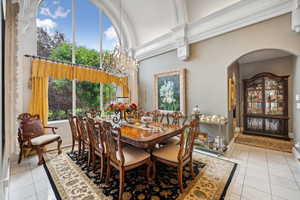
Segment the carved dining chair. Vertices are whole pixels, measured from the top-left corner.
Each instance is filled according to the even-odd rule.
[[[154,110],[156,111],[151,112],[151,116],[153,120],[153,122],[159,122],[160,112],[159,110]]]
[[[74,148],[76,144],[77,141],[78,144],[78,155],[77,157],[78,159],[80,154],[81,156],[81,138],[79,133],[80,133],[77,128],[77,116],[74,116],[70,114],[68,119],[69,121],[70,126],[72,135],[72,148],[71,152],[73,153],[74,152]]]
[[[81,159],[84,158],[84,154],[87,150],[88,154],[88,167],[90,166],[91,156],[91,151],[90,153],[91,146],[88,134],[88,131],[87,122],[86,118],[78,117],[76,122],[77,126],[77,130],[78,130],[81,140],[81,153],[80,157]]]
[[[160,123],[169,125],[170,123],[169,116],[170,118],[170,113],[165,113],[161,112],[159,116],[160,117],[159,121]]]
[[[101,117],[102,110],[101,112],[101,110],[91,109],[88,111],[86,111],[86,117],[92,118],[96,118],[97,116]]]
[[[43,126],[41,121],[39,115],[32,115],[29,113],[23,113],[18,116],[18,120],[20,120],[20,125],[18,129],[18,140],[20,147],[20,151],[18,163],[20,163],[22,159],[24,149],[26,148],[33,149],[37,151],[39,162],[38,160],[38,165],[40,165],[44,163],[43,154],[43,148],[47,145],[54,142],[58,143],[57,149],[58,147],[58,154],[62,153],[61,152],[60,146],[61,146],[62,141],[60,136],[56,134],[55,130],[58,128],[54,127]],[[50,129],[52,130],[52,134],[46,134],[45,129]]]
[[[123,146],[120,140],[121,136],[121,132],[119,128],[115,128],[113,129],[111,124],[107,122],[103,122],[106,132],[107,140],[107,145],[109,156],[109,160],[107,163],[107,171],[106,182],[108,185],[111,172],[111,167],[116,168],[119,172],[119,199],[122,199],[123,191],[124,191],[125,173],[127,171],[138,167],[145,164],[148,165],[147,170],[147,177],[149,180],[150,176],[151,161],[150,154],[143,150],[134,148],[129,146]]]
[[[103,126],[102,127],[102,123],[98,122],[96,122],[91,118],[87,118],[88,124],[87,122],[88,134],[91,147],[90,149],[91,153],[91,158],[92,166],[95,172],[96,166],[96,160],[98,156],[100,159],[100,180],[102,180],[103,175],[106,161],[107,159],[107,154],[106,145],[105,143],[106,139]]]
[[[169,114],[169,122],[172,119],[171,125],[181,126],[185,126],[188,120],[188,116],[185,116],[181,113],[183,112],[174,112]],[[180,137],[176,136],[174,136],[163,143],[164,145],[169,144],[179,144],[180,140]]]
[[[172,144],[163,146],[162,148],[156,149],[154,150],[152,155],[153,167],[153,175],[157,174],[156,173],[156,167],[155,163],[157,162],[161,162],[172,166],[177,167],[178,173],[178,181],[179,187],[181,192],[183,192],[183,171],[185,164],[189,164],[190,173],[194,178],[193,166],[193,162],[192,155],[194,143],[195,135],[195,131],[199,123],[197,120],[193,120],[190,124],[185,126],[181,134],[180,141],[180,145],[176,145]]]

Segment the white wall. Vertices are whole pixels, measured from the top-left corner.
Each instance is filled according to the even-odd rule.
[[[154,74],[182,68],[187,68],[187,106],[189,114],[196,104],[199,104],[203,113],[219,114],[226,116],[228,112],[227,99],[227,67],[242,56],[250,52],[265,48],[276,49],[282,49],[295,54],[300,55],[300,35],[291,31],[291,16],[288,14],[253,25],[213,38],[191,45],[191,55],[188,61],[185,62],[178,60],[175,50],[173,51],[141,61],[139,75],[139,86],[141,98],[140,104],[147,110],[154,110],[152,97],[153,85],[153,78]]]

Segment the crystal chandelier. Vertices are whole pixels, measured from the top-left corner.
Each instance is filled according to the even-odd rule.
[[[120,39],[119,44],[118,46],[117,44],[112,53],[107,54],[103,55],[103,64],[102,69],[108,72],[120,75],[128,76],[130,72],[134,71],[138,71],[138,66],[139,66],[138,62],[134,57],[129,54],[129,50],[124,48],[122,44],[122,16],[122,0],[120,0],[120,26],[119,24],[120,30]]]

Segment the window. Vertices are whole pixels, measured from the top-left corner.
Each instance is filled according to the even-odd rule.
[[[38,37],[37,44],[38,56],[39,56],[61,61],[72,62],[73,40],[75,38],[76,47],[74,45],[75,63],[99,68],[100,66],[102,53],[111,53],[114,48],[119,42],[116,32],[109,18],[98,8],[88,0],[78,0],[74,1],[76,10],[72,10],[72,0],[43,0],[39,6],[37,20],[37,33]],[[80,82],[76,80],[74,85],[72,81],[64,79],[56,80],[50,77],[49,82],[48,98],[49,102],[49,121],[67,119],[68,113],[74,113],[77,115],[83,115],[88,109],[105,109],[108,105],[116,100],[117,85],[113,85],[87,82],[86,81]],[[75,11],[75,20],[76,28],[72,29],[72,11]]]

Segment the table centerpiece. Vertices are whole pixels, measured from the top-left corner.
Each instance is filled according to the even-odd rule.
[[[115,104],[110,104],[107,108],[107,109],[105,110],[114,112],[115,116],[112,119],[113,123],[118,124],[121,122],[128,122],[128,116],[133,112],[137,111],[137,105],[134,103],[129,104],[127,103],[117,103]]]

